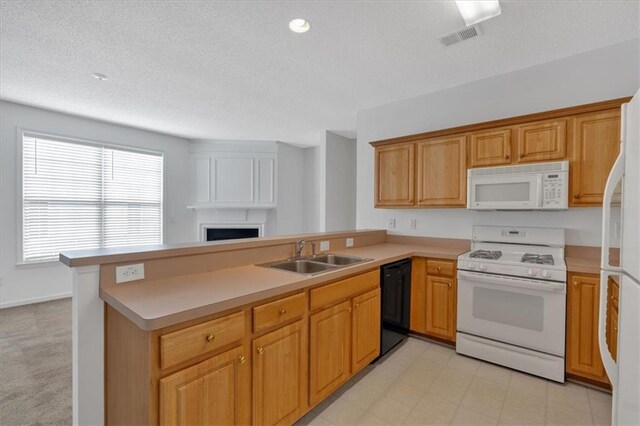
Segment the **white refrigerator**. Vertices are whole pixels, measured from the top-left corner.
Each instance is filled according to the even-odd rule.
[[[613,387],[612,410],[612,424],[617,425],[640,425],[640,218],[640,90],[628,104],[622,105],[621,150],[606,184],[603,208],[603,237],[601,267],[599,333],[599,346],[605,368]],[[618,345],[617,362],[613,359],[606,344],[605,335],[607,288],[608,277],[612,275],[617,276],[620,286],[618,328]],[[612,232],[619,234],[619,264],[611,265],[610,250]],[[612,209],[620,216],[619,222],[612,218]]]

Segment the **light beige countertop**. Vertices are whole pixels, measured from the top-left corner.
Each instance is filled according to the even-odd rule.
[[[218,313],[272,297],[332,281],[346,276],[376,268],[383,264],[409,257],[416,256],[446,259],[455,259],[467,249],[438,246],[384,243],[331,252],[340,253],[373,259],[367,262],[312,276],[252,265],[222,269],[211,272],[186,275],[109,287],[100,290],[100,298],[131,320],[143,330],[154,330]]]

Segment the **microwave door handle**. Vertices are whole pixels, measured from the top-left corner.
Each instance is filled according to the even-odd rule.
[[[537,207],[539,208],[543,208],[543,176],[539,173],[536,178],[537,178]]]

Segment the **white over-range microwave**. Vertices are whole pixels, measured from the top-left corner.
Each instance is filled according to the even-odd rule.
[[[468,169],[467,175],[467,208],[473,210],[564,210],[568,208],[568,174],[569,166],[568,161],[553,162],[523,165]]]

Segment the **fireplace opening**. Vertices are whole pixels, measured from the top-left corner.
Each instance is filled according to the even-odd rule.
[[[259,228],[206,228],[206,241],[230,240],[231,239],[256,238],[260,236],[259,233]]]

